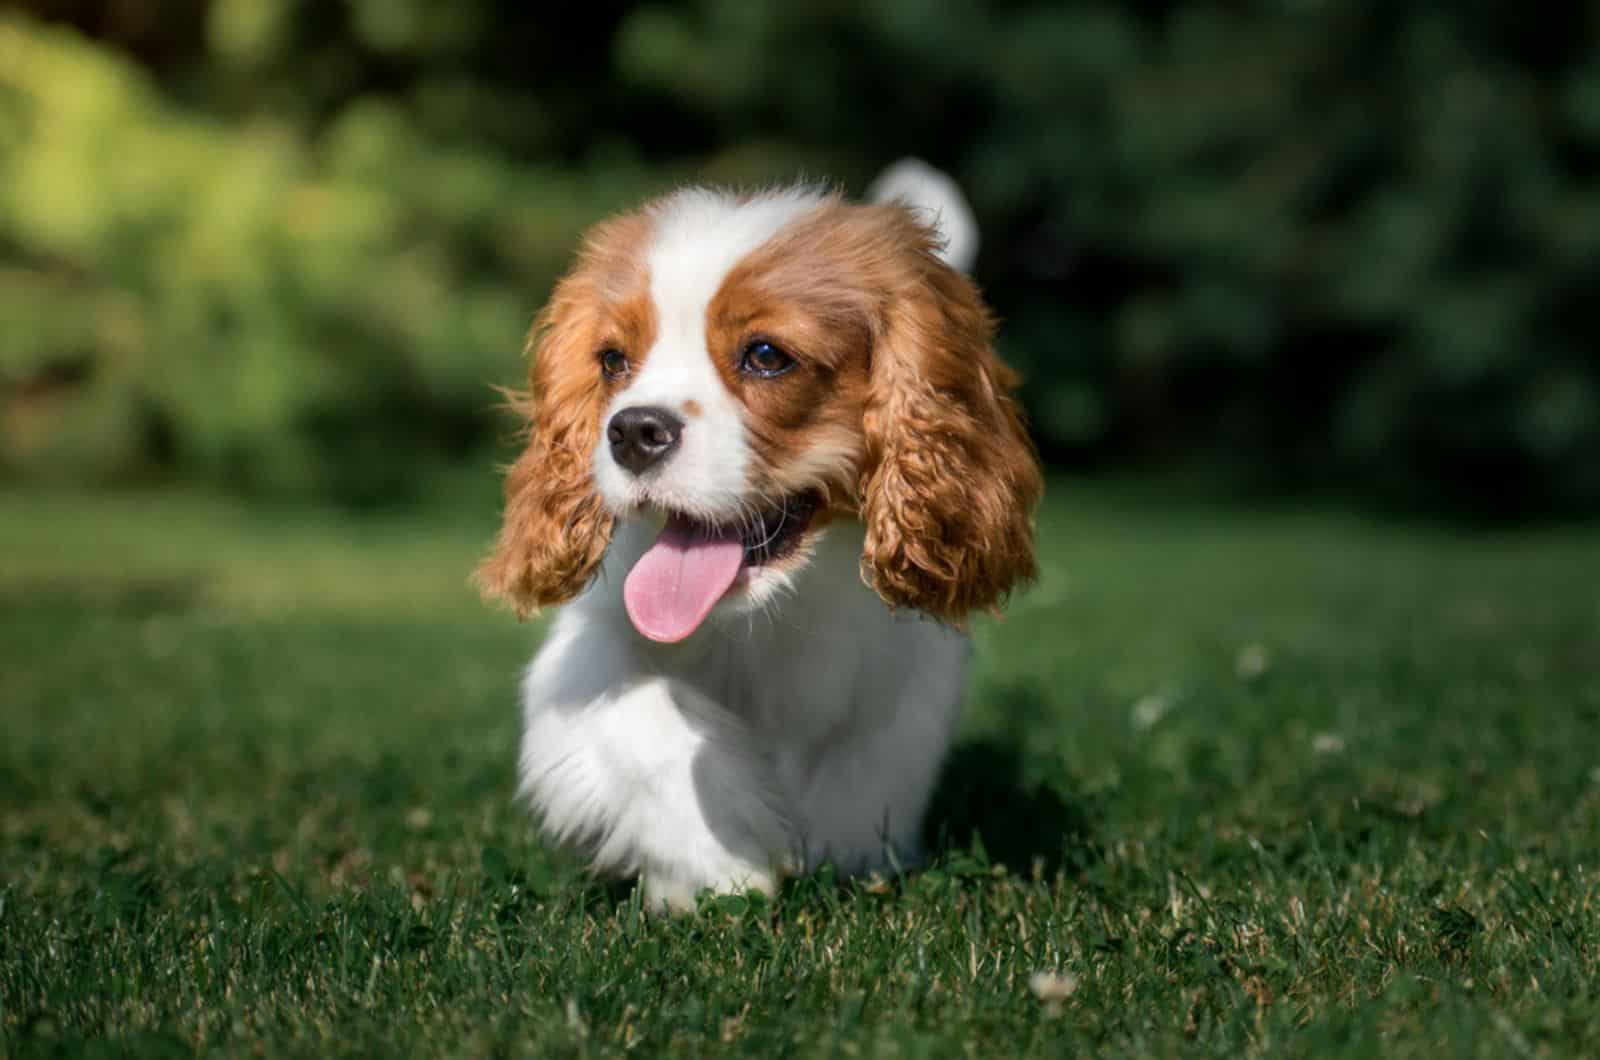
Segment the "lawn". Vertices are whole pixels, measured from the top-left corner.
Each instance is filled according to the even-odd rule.
[[[0,504],[0,1055],[361,1055],[1006,1056],[1020,1055],[1573,1056],[1600,1054],[1600,530],[1483,532],[1384,522],[1329,509],[1226,509],[1135,490],[1056,483],[1041,523],[1044,578],[1002,621],[983,621],[964,728],[930,826],[946,850],[932,868],[860,885],[805,879],[771,902],[725,898],[682,920],[646,919],[628,889],[598,887],[536,841],[514,792],[515,680],[540,631],[479,605],[465,579],[494,519],[488,489],[456,488],[421,510],[347,513],[168,492],[83,494],[11,489]]]

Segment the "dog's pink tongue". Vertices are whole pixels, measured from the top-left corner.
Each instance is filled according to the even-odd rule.
[[[624,602],[629,616],[637,630],[647,638],[661,642],[677,642],[691,635],[735,580],[743,563],[744,548],[737,535],[714,535],[675,516],[670,519],[655,542],[635,564],[624,583]]]

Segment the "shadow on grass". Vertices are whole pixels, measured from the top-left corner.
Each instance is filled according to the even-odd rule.
[[[1023,755],[1015,746],[995,741],[981,741],[957,747],[947,762],[924,824],[925,845],[931,856],[942,857],[958,852],[980,853],[990,864],[1002,864],[1011,872],[1025,875],[1037,872],[1047,879],[1060,870],[1070,852],[1078,861],[1089,847],[1090,820],[1084,806],[1071,802],[1049,782],[1030,780]]]

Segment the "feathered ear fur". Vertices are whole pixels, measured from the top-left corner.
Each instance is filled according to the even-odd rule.
[[[866,454],[858,490],[866,531],[862,576],[889,604],[916,609],[955,624],[974,611],[999,607],[1013,587],[1034,577],[1033,514],[1043,488],[1038,462],[1012,391],[1019,379],[992,350],[993,320],[973,283],[935,256],[936,237],[901,208],[867,207],[880,214],[884,238],[897,245],[896,274],[874,337],[864,423]]]
[[[529,337],[531,390],[514,403],[529,421],[527,446],[506,474],[503,522],[493,549],[478,567],[475,579],[486,597],[508,601],[520,616],[570,599],[583,589],[598,570],[611,537],[613,518],[605,509],[592,481],[591,462],[599,431],[599,419],[605,396],[595,359],[593,316],[597,295],[588,260],[559,283]]]

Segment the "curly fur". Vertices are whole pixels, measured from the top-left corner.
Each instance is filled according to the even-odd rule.
[[[602,304],[635,302],[635,329],[646,339],[653,324],[647,300],[639,292],[649,280],[633,259],[637,248],[648,236],[648,222],[642,214],[629,214],[597,227],[589,236],[575,266],[557,285],[529,335],[530,391],[513,399],[513,407],[528,421],[525,451],[506,472],[502,526],[494,547],[478,568],[475,578],[487,597],[508,601],[520,616],[572,599],[599,571],[615,522],[594,488],[591,466],[608,392],[596,368],[596,352],[617,341],[596,313]]]
[[[861,566],[864,578],[886,602],[957,624],[971,612],[999,607],[1012,588],[1035,577],[1031,517],[1043,490],[1036,455],[1012,395],[1018,377],[992,351],[993,320],[972,282],[935,257],[933,234],[900,214],[878,220],[903,249],[895,258],[903,272],[892,286],[873,346],[869,389],[862,421],[867,453],[858,488],[867,532]]]

